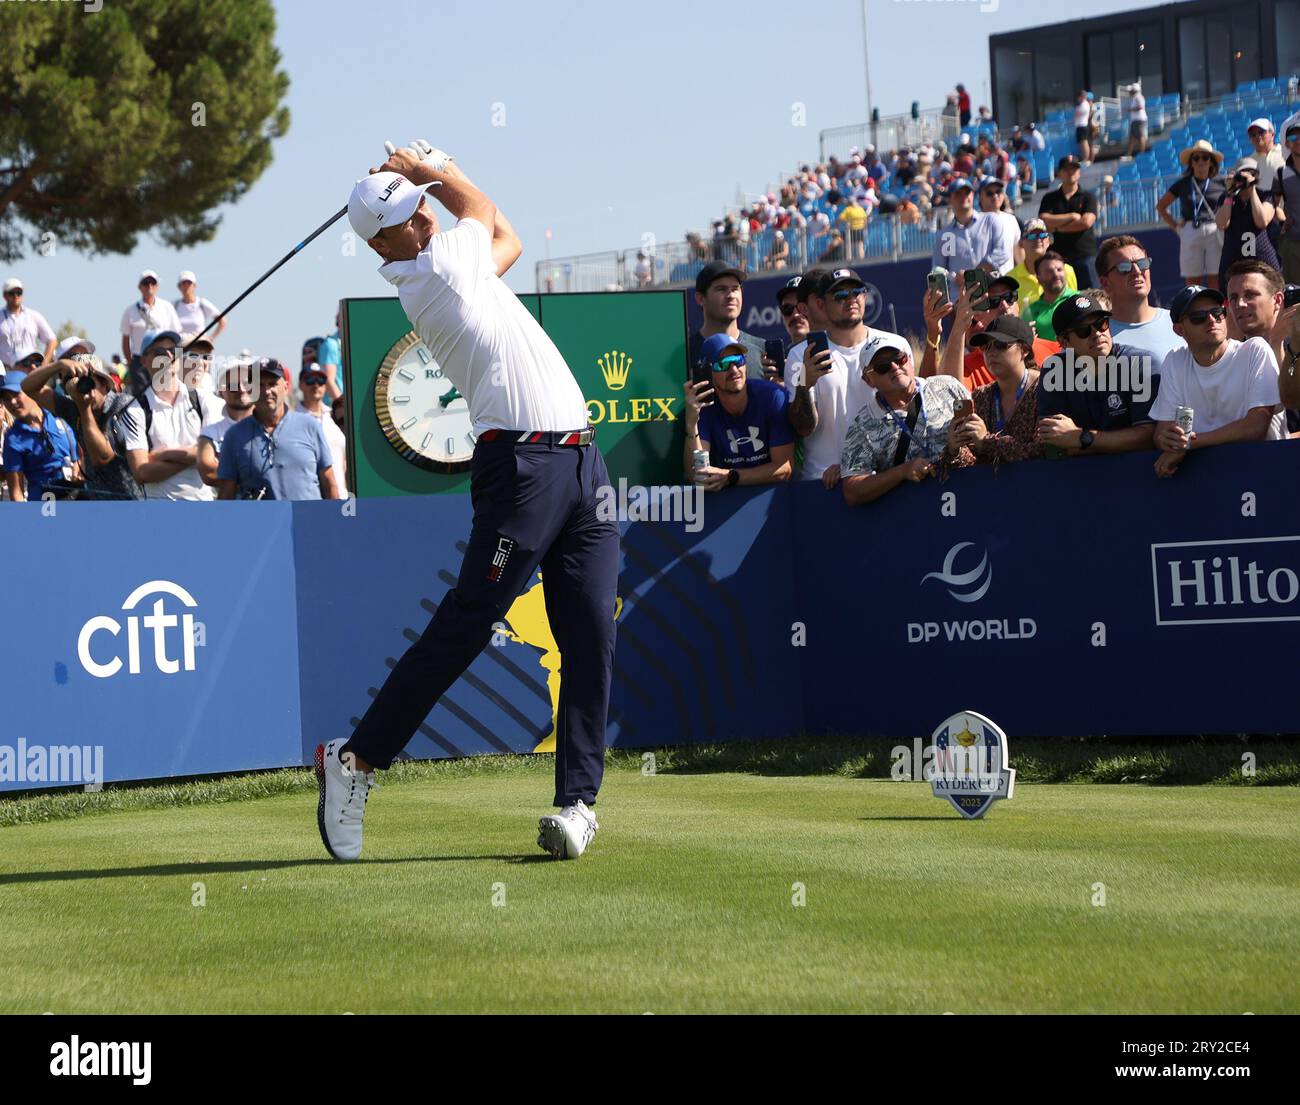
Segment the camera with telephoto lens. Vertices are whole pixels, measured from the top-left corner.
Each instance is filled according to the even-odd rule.
[[[95,385],[93,371],[102,367],[102,363],[95,355],[87,353],[73,354],[70,360],[86,364],[92,368],[92,374],[77,378],[75,387],[78,393],[82,395],[89,395],[94,389]]]

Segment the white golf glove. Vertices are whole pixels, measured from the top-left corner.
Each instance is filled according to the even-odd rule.
[[[428,163],[431,168],[439,172],[444,171],[447,165],[453,158],[445,152],[434,147],[424,139],[413,139],[409,144],[408,148],[422,161]],[[385,141],[385,152],[390,155],[396,152],[396,146],[390,141]]]

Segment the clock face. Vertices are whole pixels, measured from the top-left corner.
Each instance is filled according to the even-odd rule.
[[[384,359],[375,385],[375,410],[385,437],[402,458],[417,467],[444,473],[458,473],[469,469],[476,438],[473,434],[468,402],[445,375],[417,334],[411,331],[395,344]]]

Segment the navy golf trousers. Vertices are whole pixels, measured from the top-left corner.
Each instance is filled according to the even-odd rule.
[[[615,609],[620,540],[617,522],[598,516],[598,489],[609,485],[608,469],[595,445],[569,446],[518,443],[509,435],[477,443],[471,465],[472,529],[456,586],[446,594],[423,634],[394,667],[346,746],[372,767],[387,768],[442,696],[480,653],[516,598],[541,568],[546,612],[561,658],[561,684],[556,725],[556,806],[595,801],[603,773],[605,730],[615,647]]]

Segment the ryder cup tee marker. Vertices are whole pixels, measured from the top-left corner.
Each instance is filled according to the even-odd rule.
[[[1006,734],[991,720],[973,711],[962,711],[946,719],[933,733],[932,742],[935,751],[932,784],[934,797],[946,798],[965,819],[982,818],[997,799],[1010,799],[1013,795],[1016,770],[1008,768],[1008,748]]]

